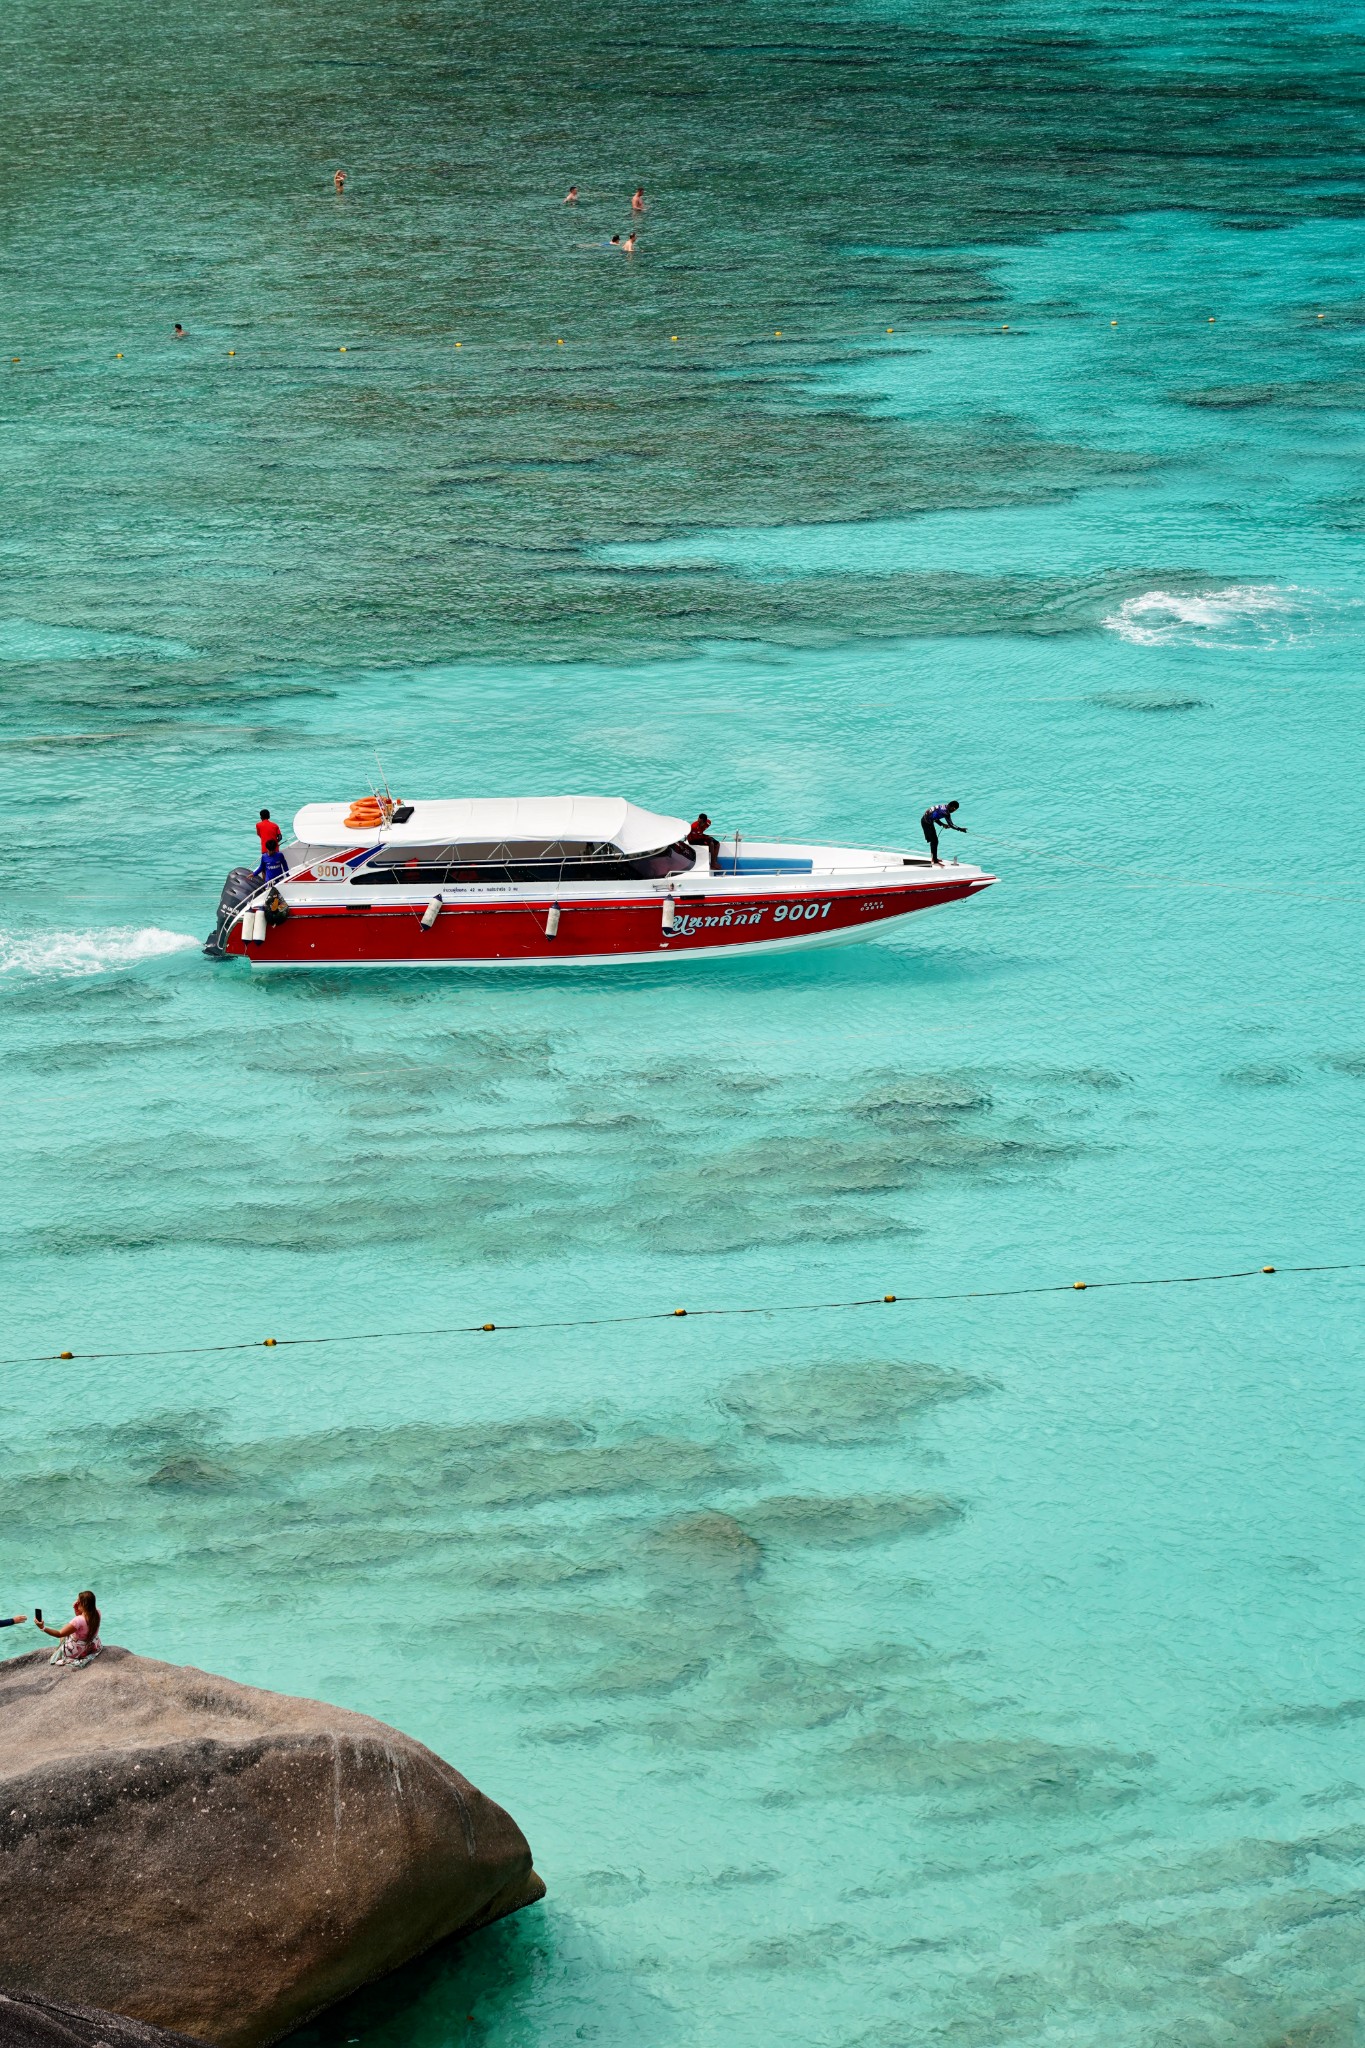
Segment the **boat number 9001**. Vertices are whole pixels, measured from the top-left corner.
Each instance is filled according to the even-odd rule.
[[[827,916],[832,906],[832,900],[821,904],[814,901],[794,903],[790,905],[778,904],[774,907],[774,922],[789,921],[810,920]]]

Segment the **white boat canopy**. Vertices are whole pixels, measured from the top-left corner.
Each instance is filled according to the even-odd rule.
[[[624,856],[656,852],[686,837],[689,821],[650,812],[619,798],[591,796],[416,801],[408,818],[387,827],[346,828],[350,803],[317,803],[304,806],[294,817],[295,839],[310,845],[336,847],[366,845],[469,845],[540,844],[549,847],[566,842],[615,846]]]

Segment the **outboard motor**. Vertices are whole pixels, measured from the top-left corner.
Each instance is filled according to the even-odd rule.
[[[253,870],[241,867],[231,871],[226,879],[219,901],[214,930],[205,943],[203,952],[211,958],[226,958],[226,941],[239,909],[260,887],[259,877]]]

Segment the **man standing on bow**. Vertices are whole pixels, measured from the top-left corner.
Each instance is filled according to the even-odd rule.
[[[938,829],[949,829],[965,833],[966,828],[954,823],[952,815],[959,809],[959,803],[955,800],[944,804],[939,804],[931,807],[921,816],[921,827],[930,849],[932,864],[940,866],[938,836]]]

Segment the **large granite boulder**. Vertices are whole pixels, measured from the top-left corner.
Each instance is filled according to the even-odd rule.
[[[255,2048],[444,1938],[478,1928],[544,1896],[526,1840],[509,1815],[420,1743],[370,1718],[109,1648],[87,1667],[53,1669],[42,1652],[0,1664],[0,1988],[52,2000],[75,2000],[231,2048]]]
[[[85,2006],[64,2004],[40,1998],[0,1993],[0,2048],[204,2048],[186,2036],[146,2025],[140,2021]]]

